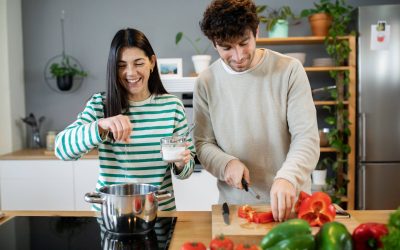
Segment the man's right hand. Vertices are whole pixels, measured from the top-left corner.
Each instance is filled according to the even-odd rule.
[[[249,172],[248,168],[239,160],[238,159],[234,159],[234,160],[229,161],[225,168],[224,177],[225,175],[225,182],[229,185],[235,188],[242,189],[243,189],[241,182],[242,177],[249,183],[250,183],[250,179]]]
[[[129,143],[130,141],[130,136],[132,129],[132,125],[130,121],[128,116],[122,115],[118,115],[116,116],[100,119],[98,122],[99,132],[101,133],[105,131],[108,131],[112,133],[115,140],[115,141],[120,142],[124,142]]]

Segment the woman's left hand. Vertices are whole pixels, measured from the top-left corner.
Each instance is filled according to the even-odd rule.
[[[174,163],[178,170],[182,170],[187,163],[189,162],[192,157],[191,155],[191,151],[188,149],[187,149],[181,153],[181,160]],[[185,143],[186,147],[186,148],[190,146],[190,143],[188,142]]]

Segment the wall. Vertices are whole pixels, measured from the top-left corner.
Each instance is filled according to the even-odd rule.
[[[45,115],[47,119],[42,131],[63,129],[76,118],[77,113],[81,111],[86,101],[93,93],[105,90],[105,73],[108,51],[111,40],[117,30],[127,27],[135,27],[145,32],[153,46],[159,58],[182,57],[183,62],[184,75],[189,75],[193,68],[190,58],[194,51],[185,40],[177,47],[174,42],[177,31],[183,31],[190,37],[202,36],[206,47],[206,40],[202,35],[198,24],[204,10],[210,1],[200,0],[148,0],[144,1],[118,0],[113,1],[105,0],[22,0],[24,46],[26,101],[26,114],[32,112],[37,116]],[[62,10],[65,10],[65,47],[66,53],[77,58],[90,75],[83,82],[79,89],[71,93],[59,93],[52,90],[46,83],[44,79],[44,70],[48,60],[62,51],[60,20]],[[312,1],[282,0],[256,0],[256,4],[267,4],[273,7],[278,7],[284,5],[290,5],[295,12],[299,13],[302,9],[312,7]],[[348,2],[354,6],[378,4],[393,4],[399,0],[353,0]],[[290,35],[309,35],[310,31],[306,21],[290,30]],[[218,58],[216,52],[211,47],[210,52],[214,60]],[[262,27],[262,37],[265,34]]]
[[[0,154],[7,153],[22,147],[24,134],[22,123],[20,118],[25,116],[25,98],[23,66],[22,32],[21,11],[21,0],[0,0],[0,115],[1,119],[0,126]]]

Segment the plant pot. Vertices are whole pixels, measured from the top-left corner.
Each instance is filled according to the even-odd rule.
[[[312,178],[313,184],[318,185],[326,185],[326,181],[327,171],[326,169],[322,170],[314,170],[312,173]]]
[[[66,76],[61,76],[57,77],[57,84],[58,88],[62,91],[67,91],[71,89],[73,84],[73,76],[69,75],[64,75]]]
[[[327,36],[328,34],[329,29],[332,23],[332,16],[328,14],[324,13],[317,13],[312,15],[308,18],[311,26],[312,34],[315,36]]]
[[[194,65],[195,71],[198,74],[204,70],[209,66],[211,60],[211,56],[209,55],[195,55],[191,57]]]
[[[278,19],[276,23],[269,32],[268,34],[270,38],[274,38],[274,37],[278,38],[279,37],[288,37],[288,29],[289,25],[287,20],[280,19],[279,21]]]

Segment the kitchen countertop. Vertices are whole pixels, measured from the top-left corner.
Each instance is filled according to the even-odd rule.
[[[211,212],[206,211],[186,212],[167,212],[161,211],[157,213],[159,217],[170,217],[172,216],[177,217],[177,222],[174,231],[172,240],[170,245],[170,249],[180,249],[183,243],[189,241],[203,242],[207,246],[210,242],[212,237],[211,232],[211,225],[212,219]],[[0,220],[0,224],[14,216],[91,216],[95,216],[95,212],[87,211],[2,211],[5,213],[5,217]],[[394,210],[353,210],[348,211],[359,223],[370,222],[387,223],[390,214]]]
[[[41,149],[24,149],[20,150],[0,156],[0,160],[59,160],[54,154],[52,151],[47,151],[43,148],[39,148]],[[98,159],[98,153],[97,149],[95,149],[84,155],[81,159]]]

